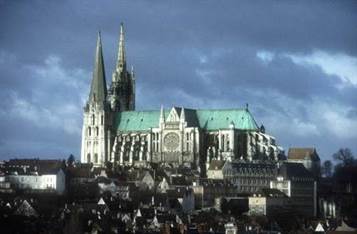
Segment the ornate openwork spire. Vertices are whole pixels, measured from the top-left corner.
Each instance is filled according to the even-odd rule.
[[[117,65],[116,69],[119,73],[126,69],[126,63],[125,46],[124,29],[123,23],[121,23],[120,28],[120,33],[119,44]]]

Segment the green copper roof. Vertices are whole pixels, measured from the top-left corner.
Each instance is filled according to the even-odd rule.
[[[196,110],[197,115],[200,127],[209,130],[216,130],[220,129],[229,128],[230,123],[234,123],[235,129],[250,130],[254,130],[259,129],[253,117],[249,111],[245,109],[235,109],[217,110],[211,109],[213,110]]]
[[[249,111],[245,109],[202,110],[185,109],[186,120],[189,126],[198,126],[203,129],[210,130],[227,129],[233,122],[236,129],[247,130],[257,130],[258,127],[253,117]],[[146,131],[150,129],[159,127],[160,111],[126,111],[117,113],[115,121],[115,126],[118,131]],[[165,109],[165,119],[169,115],[170,111]]]
[[[159,126],[160,112],[161,111],[123,111],[125,112],[121,112],[117,113],[115,121],[115,126],[118,131],[145,131]],[[167,110],[166,112],[165,110],[165,117],[168,113]]]

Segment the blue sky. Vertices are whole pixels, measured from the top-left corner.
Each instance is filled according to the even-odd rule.
[[[286,149],[290,147],[316,147],[321,157],[326,160],[341,147],[348,147],[357,154],[357,26],[357,1],[113,1],[20,1],[0,0],[0,99],[0,157],[4,159],[12,157],[24,157],[63,158],[72,153],[79,156],[83,106],[88,96],[94,57],[97,31],[101,29],[107,80],[110,80],[116,59],[120,22],[124,22],[128,64],[134,66],[137,79],[137,109],[159,109],[161,104],[168,108],[173,105],[195,108],[229,108],[244,107],[246,102],[259,125],[263,123],[268,133],[276,137],[278,143]]]

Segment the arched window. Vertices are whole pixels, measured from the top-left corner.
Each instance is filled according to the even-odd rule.
[[[91,129],[92,128],[88,127],[88,136],[91,136]]]
[[[96,152],[94,155],[94,163],[98,163],[98,154]]]
[[[96,127],[96,136],[100,135],[99,134],[99,129],[100,128]]]
[[[87,155],[87,163],[90,163],[91,161],[91,156],[89,152]]]
[[[101,125],[105,124],[104,123],[104,117],[105,116],[101,115]]]

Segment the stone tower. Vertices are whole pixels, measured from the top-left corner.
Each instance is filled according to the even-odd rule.
[[[110,105],[107,101],[107,90],[103,57],[102,49],[101,36],[98,32],[98,36],[96,48],[95,61],[93,75],[89,97],[84,108],[84,115],[82,133],[81,162],[86,163],[93,163],[94,166],[98,166],[103,165],[108,160],[109,150],[108,142],[110,137],[109,134],[111,114],[110,111]]]
[[[135,110],[135,80],[133,68],[132,68],[130,73],[127,69],[125,50],[124,31],[123,23],[121,23],[120,30],[119,47],[118,52],[118,56],[116,66],[112,76],[112,81],[111,85],[109,89],[109,99],[111,106],[112,111],[115,112],[133,110]]]

